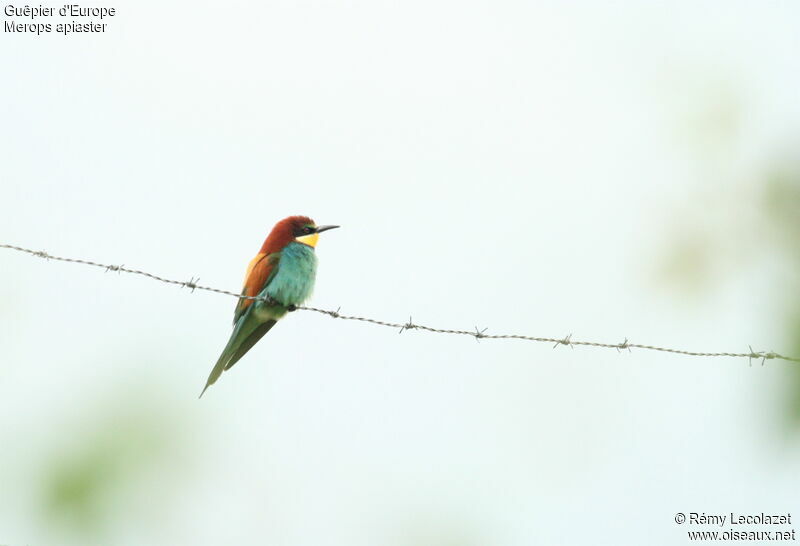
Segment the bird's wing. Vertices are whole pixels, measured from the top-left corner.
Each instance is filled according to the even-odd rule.
[[[273,319],[265,318],[254,313],[256,308],[251,306],[254,300],[240,298],[235,311],[234,324],[234,329],[229,341],[211,372],[202,393],[219,378],[223,371],[231,367],[267,332],[276,324],[278,316]],[[280,253],[265,254],[260,253],[249,263],[242,292],[243,296],[256,297],[272,279],[277,271],[280,257]]]
[[[250,297],[256,297],[277,272],[280,258],[280,253],[265,254],[260,252],[249,264],[247,270],[241,294]],[[233,323],[235,325],[254,300],[250,299],[239,299],[238,303],[235,310]]]

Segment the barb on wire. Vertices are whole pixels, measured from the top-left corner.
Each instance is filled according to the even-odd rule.
[[[296,309],[324,314],[336,319],[364,322],[380,326],[398,329],[400,333],[409,330],[421,330],[433,333],[469,336],[478,341],[482,339],[512,339],[553,344],[553,348],[563,345],[573,348],[577,346],[613,349],[618,351],[636,349],[699,357],[720,357],[747,358],[752,366],[752,359],[760,359],[763,366],[767,360],[781,360],[800,363],[800,358],[783,355],[772,351],[755,351],[748,345],[749,352],[703,352],[683,350],[629,342],[628,337],[621,343],[608,343],[572,340],[572,333],[562,338],[540,337],[516,334],[486,334],[487,328],[480,330],[476,326],[474,331],[468,330],[442,329],[414,323],[411,317],[404,323],[398,323],[340,313],[341,307],[334,311],[307,306],[298,306]],[[86,265],[101,268],[108,272],[127,273],[146,277],[161,282],[188,288],[193,292],[197,290],[212,292],[249,300],[267,301],[263,296],[245,296],[238,293],[198,284],[199,278],[191,277],[189,281],[180,281],[164,278],[144,271],[128,268],[123,265],[108,265],[88,260],[56,256],[43,251],[37,251],[12,245],[0,243],[0,247],[28,254],[45,259]]]
[[[562,339],[558,340],[556,340],[556,342],[553,347],[553,349],[557,348],[560,345],[566,345],[574,349],[573,344],[571,341],[572,333],[570,333]]]
[[[416,329],[415,328],[417,327],[413,324],[413,320],[410,316],[408,322],[402,325],[399,331],[400,335],[401,334],[406,330]],[[338,314],[338,309],[337,311],[337,316]]]

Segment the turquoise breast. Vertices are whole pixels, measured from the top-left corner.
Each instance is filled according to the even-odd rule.
[[[268,296],[284,305],[299,305],[309,298],[313,291],[317,265],[317,259],[313,247],[293,241],[282,250],[280,260],[277,266],[277,272],[264,290]]]

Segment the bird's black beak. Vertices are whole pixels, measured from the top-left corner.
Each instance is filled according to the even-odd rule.
[[[339,228],[341,226],[335,225],[322,225],[324,226],[320,226],[316,227],[316,233],[320,233],[331,229]]]

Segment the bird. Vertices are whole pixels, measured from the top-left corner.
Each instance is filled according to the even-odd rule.
[[[297,215],[284,218],[275,225],[265,240],[258,254],[250,262],[247,268],[241,295],[234,312],[233,331],[228,342],[210,373],[200,396],[227,370],[237,362],[288,312],[293,311],[310,297],[314,287],[317,265],[315,249],[320,233],[340,227],[336,225],[317,226],[311,218]]]

